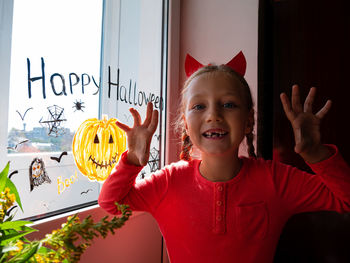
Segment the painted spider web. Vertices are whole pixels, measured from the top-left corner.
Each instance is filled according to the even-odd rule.
[[[66,120],[63,113],[65,109],[56,105],[51,106],[47,107],[49,114],[47,120],[43,121],[42,122],[42,117],[38,123],[47,125],[49,131],[48,134],[50,136],[57,137],[62,135],[65,133],[65,129],[61,125],[62,122]]]
[[[150,172],[154,172],[158,170],[159,168],[159,150],[158,150],[154,147],[153,147],[150,152],[150,156],[149,159],[148,164],[150,168]]]

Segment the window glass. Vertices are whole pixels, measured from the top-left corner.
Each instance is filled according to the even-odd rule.
[[[162,70],[162,0],[145,1],[137,0],[130,1],[124,0],[121,4],[120,30],[119,51],[119,87],[112,87],[112,91],[116,93],[117,98],[117,118],[121,121],[131,126],[133,125],[133,119],[127,108],[134,107],[139,111],[143,120],[145,119],[147,102],[151,101],[156,109],[164,114],[165,103],[161,88]],[[159,169],[161,156],[160,149],[163,134],[160,122],[152,140],[150,151],[150,157],[148,163],[138,177],[142,178]],[[111,70],[111,79],[115,82],[118,72]]]
[[[100,189],[101,183],[91,181],[78,170],[72,154],[72,139],[78,127],[88,118],[101,118],[105,113],[110,118],[116,118],[128,125],[133,126],[133,120],[128,108],[135,107],[144,119],[146,111],[147,102],[151,101],[160,112],[160,124],[152,140],[150,160],[140,174],[139,179],[158,169],[163,161],[165,125],[165,80],[164,76],[166,60],[165,18],[167,1],[157,0],[88,0],[15,0],[13,14],[9,98],[7,137],[7,161],[11,161],[10,170],[11,178],[19,190],[24,211],[18,209],[15,218],[39,219],[96,203]]]
[[[68,208],[96,202],[98,195],[100,184],[95,182],[91,182],[81,174],[75,165],[71,151],[72,140],[75,132],[81,123],[87,118],[98,118],[99,108],[99,91],[102,18],[103,1],[97,0],[85,1],[81,0],[15,0],[13,10],[11,61],[8,118],[8,157],[11,162],[11,172],[15,172],[11,178],[18,188],[21,197],[24,213],[19,208],[15,218],[40,218],[61,212]]]
[[[72,138],[79,124],[87,117],[98,117],[98,101],[101,35],[102,7],[102,2],[98,0],[89,1],[77,0],[57,0],[15,0],[14,7],[12,38],[11,67],[8,130],[8,153],[66,151],[70,151]]]

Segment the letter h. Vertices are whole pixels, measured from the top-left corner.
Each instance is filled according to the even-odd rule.
[[[30,62],[29,58],[27,58],[27,62],[28,76],[28,93],[30,99],[32,97],[31,90],[31,86],[32,82],[42,79],[42,86],[43,98],[46,99],[45,84],[45,73],[44,69],[45,65],[43,57],[41,57],[41,64],[42,76],[38,77],[31,77],[30,72]]]

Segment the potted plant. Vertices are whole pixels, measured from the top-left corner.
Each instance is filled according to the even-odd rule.
[[[13,220],[11,213],[16,204],[23,210],[19,195],[15,185],[8,177],[9,167],[9,162],[0,174],[0,263],[7,262],[11,263],[28,262],[62,262],[66,263],[79,261],[81,256],[84,252],[92,243],[93,239],[100,236],[104,238],[110,233],[115,234],[114,230],[121,228],[132,214],[127,205],[121,205],[115,203],[121,213],[121,217],[114,217],[110,220],[106,217],[95,223],[90,216],[82,220],[76,214],[67,218],[67,222],[63,224],[61,228],[53,231],[40,240],[29,241],[25,236],[36,230],[29,226],[33,222],[20,220]]]

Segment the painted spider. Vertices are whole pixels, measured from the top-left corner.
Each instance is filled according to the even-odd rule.
[[[86,107],[82,105],[85,103],[80,100],[79,103],[77,99],[74,103],[73,101],[74,106],[73,104],[72,108],[75,108],[74,112],[78,110],[82,111],[84,112],[83,108],[85,108]]]

